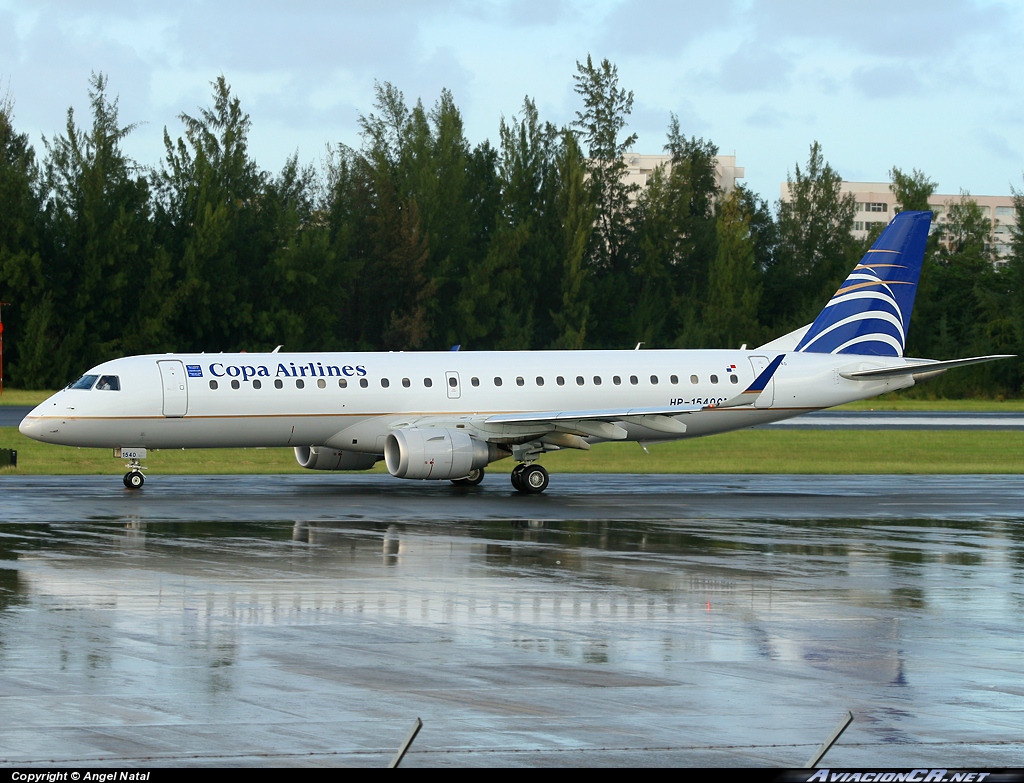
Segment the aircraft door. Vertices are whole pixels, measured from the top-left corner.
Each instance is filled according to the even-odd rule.
[[[185,369],[182,362],[177,360],[162,360],[157,362],[161,373],[163,392],[163,416],[168,417],[184,417],[188,407],[188,396]]]
[[[756,399],[754,403],[755,407],[760,408],[767,408],[771,407],[774,401],[774,391],[775,381],[773,375],[761,393]],[[755,380],[766,369],[770,362],[767,357],[759,356],[754,356],[749,358],[753,369]]]
[[[445,373],[446,377],[447,394],[449,399],[459,399],[461,395],[461,391],[459,377],[458,373],[453,371],[449,371]]]

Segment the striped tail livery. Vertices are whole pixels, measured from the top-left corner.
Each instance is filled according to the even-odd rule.
[[[797,352],[866,355],[898,357],[903,356],[932,214],[926,211],[906,211],[896,215],[833,296],[796,347]]]

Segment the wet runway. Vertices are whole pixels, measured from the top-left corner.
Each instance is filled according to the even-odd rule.
[[[152,477],[141,492],[124,491],[117,477],[0,477],[0,764],[385,765],[418,715],[425,723],[405,762],[406,766],[801,765],[849,708],[856,719],[826,758],[830,766],[1010,766],[1024,763],[1019,734],[1024,712],[1024,477],[555,476],[545,496],[520,498],[495,475],[476,492],[379,476]]]

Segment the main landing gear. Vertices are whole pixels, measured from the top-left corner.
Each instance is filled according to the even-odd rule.
[[[520,463],[511,471],[511,483],[516,490],[525,494],[541,494],[549,485],[549,474],[541,465]],[[453,485],[461,487],[471,487],[479,485],[484,479],[485,471],[482,467],[474,470],[463,478],[450,480]],[[128,484],[129,474],[125,479],[126,487]],[[140,483],[136,486],[141,486],[141,473],[139,473]]]
[[[456,486],[465,487],[470,487],[479,485],[483,480],[485,476],[485,472],[484,468],[479,468],[472,471],[466,477],[451,480],[451,483]]]
[[[543,492],[549,484],[549,475],[545,468],[537,464],[518,464],[511,473],[511,482],[514,488],[520,492],[527,494],[538,494]]]

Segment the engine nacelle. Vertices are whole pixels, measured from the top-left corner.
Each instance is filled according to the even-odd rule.
[[[509,455],[497,446],[477,439],[462,431],[449,429],[428,429],[410,428],[396,430],[389,434],[385,442],[385,459],[389,472],[397,478],[438,480],[465,478],[470,472]]]
[[[350,451],[344,451],[326,446],[304,446],[294,448],[295,457],[301,467],[313,470],[364,470],[372,468],[379,458],[377,455]]]

